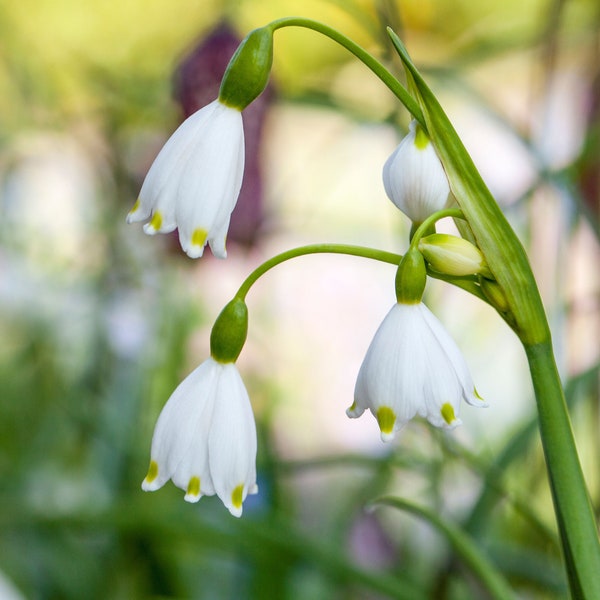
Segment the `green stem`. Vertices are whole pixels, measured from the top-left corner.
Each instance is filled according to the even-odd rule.
[[[568,578],[573,600],[595,600],[600,598],[600,545],[595,518],[580,464],[561,383],[557,371],[550,341],[538,344],[525,346],[536,396],[541,437],[544,450],[558,525],[564,552]]]
[[[436,212],[431,215],[420,224],[414,232],[411,238],[410,248],[416,250],[418,249],[418,244],[420,240],[424,235],[428,234],[432,226],[438,221],[444,218],[449,217],[464,219],[463,213],[460,209],[454,208],[447,209],[444,209]]]
[[[244,300],[248,292],[252,286],[261,276],[274,267],[288,260],[302,256],[312,254],[324,253],[335,254],[341,254],[366,258],[383,262],[397,266],[402,258],[402,255],[392,253],[367,247],[356,246],[343,244],[313,244],[292,249],[277,255],[268,260],[255,269],[245,280],[234,297]]]
[[[295,17],[288,17],[271,22],[267,27],[273,31],[285,27],[293,26],[306,28],[325,35],[348,50],[362,62],[388,87],[427,132],[427,127],[423,114],[418,104],[402,84],[376,59],[362,47],[338,31],[320,22],[305,18]]]

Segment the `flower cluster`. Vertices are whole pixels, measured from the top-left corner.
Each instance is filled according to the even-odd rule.
[[[492,277],[479,250],[465,240],[436,234],[423,235],[430,218],[453,202],[446,176],[432,143],[420,125],[413,121],[409,132],[384,165],[383,179],[386,192],[395,205],[408,215],[416,228],[408,253],[401,259],[396,276],[396,302],[374,336],[358,375],[352,407],[347,410],[348,417],[356,418],[368,409],[378,421],[383,442],[391,440],[397,431],[415,416],[425,417],[433,426],[451,429],[460,423],[461,400],[475,406],[486,406],[477,393],[462,354],[442,325],[421,301],[426,281],[426,260],[430,269],[461,275]],[[159,415],[152,441],[150,467],[141,487],[147,491],[157,490],[169,480],[185,491],[185,501],[196,502],[204,495],[217,495],[234,516],[240,516],[246,496],[257,492],[255,463],[257,447],[256,428],[248,395],[235,363],[246,340],[247,310],[243,297],[254,280],[251,276],[217,319],[211,334],[211,355],[178,386]],[[239,194],[244,164],[244,138],[240,111],[248,102],[235,100],[239,89],[229,76],[218,99],[189,117],[166,143],[150,169],[128,222],[150,220],[144,227],[145,233],[168,232],[178,228],[182,247],[191,258],[201,257],[207,241],[216,257],[226,257],[225,240],[230,217]],[[243,66],[248,57],[243,52],[233,57]],[[247,93],[251,99],[264,82]],[[266,44],[264,36],[259,35],[256,44]],[[244,72],[235,66],[228,73]]]

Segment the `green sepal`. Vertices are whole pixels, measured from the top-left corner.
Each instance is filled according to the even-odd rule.
[[[241,111],[245,108],[261,94],[268,84],[273,58],[273,32],[268,26],[251,31],[241,43],[229,63],[222,80],[218,98],[223,104]]]
[[[240,354],[246,340],[248,327],[248,311],[245,302],[241,299],[236,297],[225,306],[217,318],[213,326],[210,337],[210,350],[212,358],[218,362],[223,363],[231,363],[236,361]]]
[[[416,248],[410,248],[401,261],[398,267],[395,281],[397,301],[402,304],[417,304],[421,301],[425,287],[427,275],[425,262],[421,253]]]

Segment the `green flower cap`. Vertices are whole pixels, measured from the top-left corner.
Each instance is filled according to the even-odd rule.
[[[240,354],[246,340],[248,327],[248,311],[245,302],[241,299],[236,297],[226,305],[219,315],[212,329],[210,339],[210,349],[212,358],[219,363],[234,363]]]
[[[219,95],[219,99],[223,104],[241,111],[245,108],[263,92],[269,80],[273,57],[273,36],[271,28],[263,27],[251,31],[241,43],[229,63],[222,80]]]
[[[489,279],[493,277],[480,250],[473,244],[467,240],[453,235],[438,233],[423,237],[419,240],[418,247],[425,259],[434,270],[440,273],[456,276],[463,276],[479,274]]]
[[[397,302],[403,304],[417,304],[421,302],[426,283],[426,268],[423,256],[416,248],[410,248],[401,261],[398,268],[395,281]]]

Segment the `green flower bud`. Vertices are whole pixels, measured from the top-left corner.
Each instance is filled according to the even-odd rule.
[[[212,358],[218,362],[223,363],[232,363],[236,361],[243,347],[246,340],[248,327],[248,311],[245,302],[239,298],[235,298],[224,307],[212,328],[210,339],[210,350]]]
[[[403,304],[417,304],[421,301],[425,287],[426,281],[426,268],[423,256],[417,249],[409,249],[400,262],[397,272],[395,281],[397,302]]]
[[[419,241],[418,248],[431,267],[439,273],[456,276],[463,276],[479,274],[486,278],[494,279],[488,268],[483,255],[479,249],[469,241],[456,236],[445,234],[433,234],[424,237]]]
[[[241,43],[230,61],[222,80],[219,95],[219,99],[223,104],[241,111],[245,108],[261,94],[268,83],[273,57],[273,35],[271,29],[265,27],[252,30]]]

